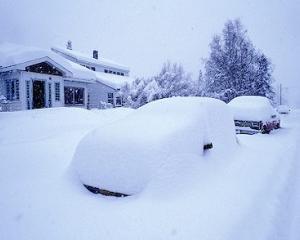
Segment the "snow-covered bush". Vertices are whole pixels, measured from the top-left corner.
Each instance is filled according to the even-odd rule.
[[[5,96],[1,95],[0,96],[0,112],[9,110],[7,108],[8,106],[7,105],[9,102]]]
[[[0,96],[0,102],[6,101],[7,99],[5,96],[1,95]]]
[[[127,84],[122,89],[123,98],[126,106],[137,108],[145,104],[155,100],[160,99],[178,96],[196,96],[199,88],[196,82],[191,78],[190,74],[185,73],[184,69],[180,64],[167,62],[163,66],[159,74],[156,75],[147,79],[143,78],[136,79],[131,85]]]
[[[104,101],[100,101],[99,108],[102,109],[106,109],[113,108],[113,105],[110,103],[108,103]]]

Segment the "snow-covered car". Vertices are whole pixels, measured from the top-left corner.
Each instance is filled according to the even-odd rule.
[[[234,117],[234,121],[236,128],[236,133],[243,133],[252,134],[260,132],[263,133],[269,133],[271,130],[280,128],[280,118],[271,104],[268,98],[260,96],[241,96],[235,98],[228,103],[233,113]]]
[[[279,105],[277,108],[277,112],[281,114],[287,114],[291,111],[290,110],[289,106],[285,105]]]
[[[136,110],[124,119],[93,131],[83,138],[78,145],[73,158],[73,165],[77,172],[82,183],[92,192],[115,196],[125,196],[139,193],[157,176],[157,172],[164,167],[183,163],[194,169],[194,164],[200,164],[205,156],[217,156],[221,159],[236,147],[236,138],[232,115],[225,103],[217,99],[194,97],[175,97],[151,102]],[[178,173],[184,169],[178,168]],[[222,117],[222,124],[219,123]]]

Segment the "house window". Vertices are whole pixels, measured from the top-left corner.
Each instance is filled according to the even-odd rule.
[[[49,107],[52,107],[52,85],[50,82],[48,85],[48,96],[49,94],[48,103]]]
[[[69,87],[65,87],[64,90],[65,100],[65,104],[68,105],[83,105],[84,103],[84,88]]]
[[[91,67],[91,70],[94,71],[96,70],[95,67]]]
[[[113,93],[108,93],[108,101],[107,102],[113,105]]]
[[[112,73],[111,69],[110,71],[109,69],[109,73]]]
[[[121,73],[121,76],[124,76],[124,73]]]
[[[90,109],[90,94],[88,94],[87,99],[87,109]]]
[[[56,82],[55,85],[55,99],[56,101],[60,101],[60,83]]]
[[[28,72],[32,72],[44,74],[55,75],[59,76],[63,76],[63,73],[54,66],[51,64],[47,62],[43,62],[36,64],[27,67],[24,69]]]
[[[17,79],[13,79],[15,80],[6,80],[6,96],[7,100],[13,101],[14,100],[18,100],[20,99],[19,92],[19,80]]]
[[[27,109],[30,109],[30,81],[26,81],[26,97],[27,105]]]
[[[116,105],[118,106],[122,106],[122,99],[119,95],[117,98],[116,96]]]
[[[108,70],[106,69],[103,71],[106,73],[108,73]]]

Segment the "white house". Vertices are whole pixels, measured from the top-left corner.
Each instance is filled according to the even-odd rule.
[[[52,48],[52,51],[33,48],[10,44],[2,44],[0,47],[0,97],[1,106],[2,111],[11,111],[42,108],[49,107],[74,106],[88,108],[100,108],[106,103],[115,107],[123,105],[119,92],[120,87],[127,82],[131,81],[128,68],[104,59],[96,59],[71,50],[65,50],[57,48]]]

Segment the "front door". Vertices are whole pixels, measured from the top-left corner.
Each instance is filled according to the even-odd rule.
[[[44,108],[45,106],[45,82],[43,81],[33,81],[33,92],[32,105],[34,109],[40,108]]]

